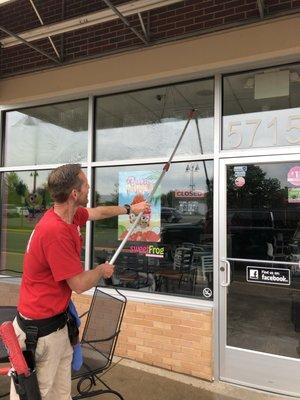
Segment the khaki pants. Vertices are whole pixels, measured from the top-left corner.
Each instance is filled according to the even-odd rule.
[[[43,400],[71,400],[71,364],[73,352],[68,336],[67,325],[64,328],[49,335],[38,339],[36,351],[36,361],[37,377],[41,394]],[[21,348],[25,349],[25,334],[20,328],[16,320],[13,323]],[[19,397],[16,393],[13,382],[11,382],[10,400],[19,400]]]

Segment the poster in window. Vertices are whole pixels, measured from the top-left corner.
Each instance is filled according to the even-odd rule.
[[[151,192],[159,176],[159,173],[155,171],[136,171],[132,172],[119,172],[119,205],[129,204],[130,205],[146,200]],[[150,212],[143,214],[137,226],[129,238],[129,241],[142,242],[160,242],[160,227],[161,223],[160,219],[161,215],[161,204],[160,187],[158,187],[150,206]],[[124,238],[137,217],[132,212],[128,215],[120,215],[118,218],[118,239],[121,240]]]

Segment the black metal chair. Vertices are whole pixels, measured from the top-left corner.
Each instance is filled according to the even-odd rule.
[[[126,305],[126,297],[116,289],[116,295],[111,295],[96,287],[89,311],[87,313],[87,318],[81,341],[83,356],[83,364],[80,370],[72,372],[72,380],[78,380],[77,387],[78,394],[73,396],[73,400],[81,399],[96,396],[107,393],[113,394],[122,400],[124,400],[120,393],[111,389],[101,378],[103,374],[111,365]],[[101,383],[105,388],[91,390],[97,383]]]

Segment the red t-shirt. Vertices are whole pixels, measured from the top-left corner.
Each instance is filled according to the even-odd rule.
[[[33,319],[41,319],[51,317],[65,311],[68,305],[72,292],[66,281],[68,279],[79,274],[83,271],[80,256],[83,240],[80,233],[80,227],[84,225],[88,218],[88,212],[84,207],[79,207],[76,212],[72,224],[65,223],[55,212],[53,208],[48,210],[36,226],[29,239],[24,259],[23,274],[20,292],[18,311],[24,316]]]

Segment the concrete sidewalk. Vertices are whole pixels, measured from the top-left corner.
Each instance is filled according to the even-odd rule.
[[[114,389],[118,390],[123,396],[125,400],[224,400],[291,400],[296,398],[275,395],[235,386],[224,383],[213,383],[153,367],[128,360],[122,359],[109,371],[105,374],[104,379]],[[108,400],[113,398],[102,395],[98,399]]]
[[[123,359],[118,359],[115,365],[103,376],[103,380],[114,389],[120,392],[125,400],[291,400],[296,398],[280,395],[274,395],[231,385],[224,383],[211,383],[198,379],[153,367]],[[1,378],[0,389],[0,395],[8,391],[9,387],[9,382],[7,378]],[[117,400],[116,396],[108,395],[102,395],[92,398],[102,400]]]

